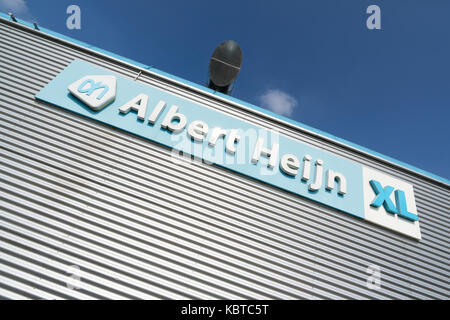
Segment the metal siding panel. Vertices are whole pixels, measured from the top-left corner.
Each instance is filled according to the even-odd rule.
[[[183,165],[172,164],[170,150],[110,127],[34,100],[34,94],[75,58],[80,58],[131,78],[138,74],[130,67],[36,35],[0,21],[0,145],[2,151],[0,155],[0,231],[2,251],[0,258],[0,296],[7,298],[77,298],[224,299],[254,298],[309,299],[449,299],[449,188],[334,144],[278,124],[251,113],[201,95],[144,73],[137,80],[265,127],[278,129],[283,134],[385,172],[413,184],[421,220],[422,240],[417,242],[363,221],[217,167],[196,162]],[[67,274],[64,267],[77,264],[83,270],[83,287],[80,291],[66,288]],[[373,263],[382,267],[382,289],[374,291],[366,287],[366,267]]]

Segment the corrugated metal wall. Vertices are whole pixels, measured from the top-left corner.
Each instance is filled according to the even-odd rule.
[[[153,85],[253,121],[261,126],[278,128],[282,133],[398,177],[414,185],[423,239],[419,242],[274,188],[213,166],[197,163],[174,164],[170,151],[150,142],[35,100],[33,96],[75,58],[83,59],[128,77],[136,78],[137,70],[79,48],[49,39],[0,18],[0,298],[87,299],[91,298],[200,299],[273,299],[446,299],[450,297],[449,270],[449,186],[415,175],[351,150],[277,123],[180,87],[150,74],[142,74],[137,81]],[[381,289],[371,291],[366,285],[368,265],[381,267]],[[75,265],[81,269],[81,289],[68,289],[68,267]]]

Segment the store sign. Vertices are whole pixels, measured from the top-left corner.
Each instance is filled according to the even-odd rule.
[[[266,129],[196,102],[174,92],[170,92],[148,85],[143,84],[80,60],[75,60],[36,95],[38,99],[166,146],[185,154],[192,155],[199,159],[228,169],[317,202],[420,240],[420,230],[412,185],[321,149],[290,138],[275,131]]]

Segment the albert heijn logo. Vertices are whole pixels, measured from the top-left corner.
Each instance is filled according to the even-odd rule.
[[[371,168],[363,167],[364,210],[364,219],[418,239],[421,239],[419,223],[419,217],[417,211],[414,194],[413,186],[406,182],[380,172]]]
[[[81,101],[93,110],[97,112],[112,102],[116,96],[116,79],[114,76],[104,75],[88,75],[76,81],[67,87],[70,93]]]

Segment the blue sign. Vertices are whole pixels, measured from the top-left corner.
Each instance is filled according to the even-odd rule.
[[[149,85],[143,84],[80,60],[75,60],[58,75],[36,95],[37,99],[126,131],[133,134],[233,171],[331,207],[360,218],[364,219],[365,205],[363,170],[362,165],[291,138],[270,129],[261,127],[176,94],[165,91]],[[375,192],[370,188],[372,200],[379,196],[375,202],[380,208],[389,207],[388,193],[376,185]],[[400,201],[402,212],[406,212],[405,201]]]

